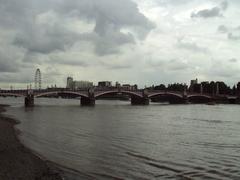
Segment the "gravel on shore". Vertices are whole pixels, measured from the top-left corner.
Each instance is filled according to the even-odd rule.
[[[52,166],[48,163],[41,159],[37,156],[33,154],[30,150],[23,146],[17,138],[16,133],[14,126],[17,122],[16,120],[6,117],[1,113],[5,111],[4,105],[0,105],[0,180],[62,180],[61,176],[59,172],[56,167]]]

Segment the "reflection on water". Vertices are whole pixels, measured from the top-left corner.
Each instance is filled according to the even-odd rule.
[[[240,179],[240,112],[239,110],[240,106],[226,105],[209,106],[205,105],[165,105],[153,104],[149,106],[131,106],[129,102],[113,101],[97,101],[96,107],[79,107],[79,100],[45,99],[38,99],[36,102],[37,106],[32,109],[25,109],[21,100],[12,100],[6,99],[4,100],[12,103],[13,107],[9,109],[8,114],[18,118],[22,123],[17,127],[23,131],[21,137],[22,141],[29,147],[51,160],[65,166],[79,171],[78,177],[71,177],[75,179],[184,179]]]

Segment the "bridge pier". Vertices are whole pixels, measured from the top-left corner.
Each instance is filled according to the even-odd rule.
[[[228,98],[228,103],[231,104],[236,104],[237,102],[237,98]]]
[[[134,105],[149,105],[149,98],[145,97],[140,97],[132,96],[131,99],[131,104]]]
[[[34,95],[30,94],[29,96],[28,94],[25,98],[25,107],[33,107],[34,105]]]
[[[185,96],[184,94],[183,99],[183,104],[189,104],[189,100],[186,94]]]
[[[91,98],[81,97],[80,102],[81,106],[94,106],[95,104],[95,98]]]

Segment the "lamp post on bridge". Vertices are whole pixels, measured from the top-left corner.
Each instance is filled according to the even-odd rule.
[[[184,88],[183,95],[183,99],[184,103],[188,103],[187,90],[187,85],[185,83]]]
[[[216,96],[220,95],[219,94],[219,83],[217,81],[216,86]]]
[[[203,92],[203,86],[201,82],[200,87],[200,93],[202,96]]]

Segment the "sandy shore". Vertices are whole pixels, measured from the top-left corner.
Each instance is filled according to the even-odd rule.
[[[24,147],[17,138],[16,133],[14,129],[14,126],[17,122],[13,119],[6,117],[1,114],[4,110],[4,106],[0,104],[0,180],[60,180],[62,179],[59,172],[57,168],[44,161],[37,156],[33,154],[30,150]]]

